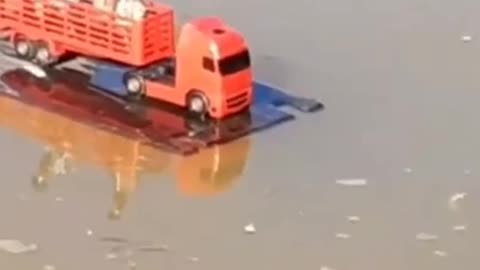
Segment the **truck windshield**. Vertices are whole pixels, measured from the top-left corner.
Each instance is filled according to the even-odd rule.
[[[251,63],[249,51],[248,50],[244,50],[239,53],[226,57],[220,60],[219,59],[218,65],[220,73],[225,76],[225,75],[229,75],[240,71],[249,68]]]

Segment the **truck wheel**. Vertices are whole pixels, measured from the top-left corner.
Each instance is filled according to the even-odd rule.
[[[125,77],[124,82],[127,92],[129,98],[138,99],[139,99],[144,95],[145,91],[145,84],[143,79],[141,76],[134,74],[127,74]]]
[[[19,38],[14,40],[14,49],[17,56],[22,59],[27,60],[32,60],[35,56],[35,47],[33,43],[33,42],[23,38]]]
[[[206,96],[203,93],[195,91],[190,94],[187,99],[188,112],[196,118],[198,119],[205,120],[208,114],[208,100]]]
[[[42,42],[37,45],[35,56],[35,62],[41,66],[45,66],[54,63],[56,60],[51,53],[50,49],[47,43]]]

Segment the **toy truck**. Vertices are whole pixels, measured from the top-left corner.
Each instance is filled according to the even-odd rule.
[[[81,56],[98,63],[108,64],[128,69],[123,79],[126,97],[137,100],[147,98],[169,103],[185,108],[192,114],[201,119],[209,118],[222,119],[248,109],[251,103],[253,82],[249,49],[243,36],[220,19],[212,17],[199,18],[185,24],[176,39],[174,12],[171,7],[151,1],[145,2],[145,15],[139,20],[123,17],[114,12],[115,8],[105,9],[96,8],[91,0],[0,0],[0,29],[12,45],[18,58],[36,63],[40,66],[53,65],[71,57]],[[110,89],[100,89],[101,91],[114,92]],[[115,1],[109,0],[110,5],[115,5]]]

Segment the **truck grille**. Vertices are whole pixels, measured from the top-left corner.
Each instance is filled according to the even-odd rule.
[[[235,109],[244,106],[248,99],[247,92],[244,92],[239,94],[229,97],[226,101],[228,110],[229,109]]]

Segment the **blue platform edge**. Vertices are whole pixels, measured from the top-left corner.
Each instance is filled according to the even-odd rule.
[[[312,113],[320,110],[324,107],[322,103],[314,99],[300,97],[289,94],[282,90],[266,84],[256,81],[254,84],[254,94],[253,101],[250,112],[255,120],[251,128],[250,132],[261,130],[289,120],[294,120],[296,117],[292,114],[281,110],[281,107],[287,106],[304,113]],[[129,68],[115,65],[103,64],[97,64],[90,79],[90,85],[118,96],[126,96],[127,92],[123,82],[124,74],[130,70]]]

